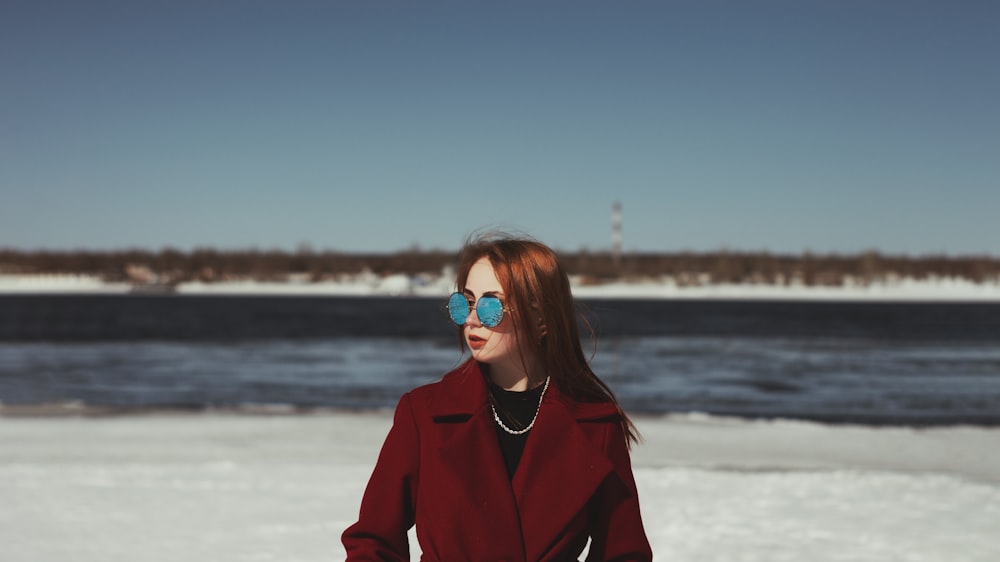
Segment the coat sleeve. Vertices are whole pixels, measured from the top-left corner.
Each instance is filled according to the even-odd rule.
[[[348,561],[409,561],[409,549],[407,532],[414,524],[416,492],[419,475],[419,437],[409,397],[407,393],[400,400],[395,411],[393,423],[380,452],[379,457],[362,499],[358,521],[345,530],[341,538],[346,550]]]
[[[632,471],[627,441],[620,423],[608,423],[605,439],[605,453],[614,466],[614,472],[608,476],[599,488],[591,505],[590,516],[590,529],[591,541],[587,561],[652,561],[652,552],[642,524],[637,490]]]

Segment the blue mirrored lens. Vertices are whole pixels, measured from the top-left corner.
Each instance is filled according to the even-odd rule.
[[[470,312],[469,302],[466,296],[461,293],[456,292],[449,297],[448,304],[448,310],[450,318],[455,324],[460,326],[465,324],[467,318]]]
[[[498,326],[503,318],[503,305],[499,298],[495,296],[482,296],[476,304],[476,311],[480,322],[485,326],[491,328]]]

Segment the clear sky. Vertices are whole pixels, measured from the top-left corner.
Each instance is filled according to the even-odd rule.
[[[609,248],[612,201],[623,202],[625,250],[738,250],[978,254],[1000,252],[1000,2],[843,0],[390,2],[386,1],[81,1],[3,0],[0,11],[0,247],[23,249],[235,248],[391,251],[410,247],[455,249],[469,232],[485,225],[519,229],[564,250]]]

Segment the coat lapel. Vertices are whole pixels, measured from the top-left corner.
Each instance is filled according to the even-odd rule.
[[[540,560],[576,514],[585,509],[586,503],[612,470],[614,466],[579,426],[579,420],[608,418],[617,415],[617,409],[612,404],[584,404],[572,409],[561,396],[557,387],[553,384],[546,395],[512,482],[515,498],[520,511],[527,560]]]
[[[469,534],[481,536],[488,543],[518,546],[517,551],[523,557],[524,550],[518,510],[496,436],[486,397],[486,386],[477,364],[472,361],[460,368],[448,382],[433,409],[433,419],[443,432],[443,439],[439,452],[442,464],[467,506],[463,522],[476,528],[469,528]],[[473,536],[464,538],[478,540]]]

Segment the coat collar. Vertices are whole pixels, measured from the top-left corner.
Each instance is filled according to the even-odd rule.
[[[435,422],[457,425],[442,444],[440,451],[445,466],[451,467],[456,485],[481,503],[488,503],[493,517],[491,531],[500,539],[521,543],[526,560],[539,560],[572,518],[582,510],[599,485],[613,470],[613,466],[598,446],[591,441],[579,426],[580,422],[607,419],[618,415],[617,407],[609,403],[576,403],[563,395],[554,380],[543,398],[535,425],[529,435],[513,481],[509,480],[498,444],[486,395],[486,384],[477,362],[470,360],[444,378],[429,410]],[[520,522],[519,526],[497,524],[505,521]]]

